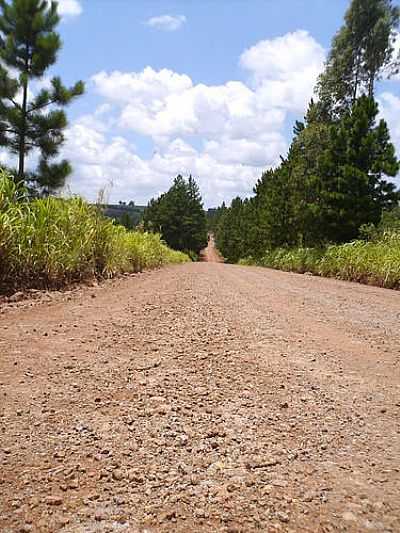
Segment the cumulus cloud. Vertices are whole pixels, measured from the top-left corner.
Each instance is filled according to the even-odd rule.
[[[263,102],[273,102],[273,105],[293,111],[303,111],[312,94],[317,77],[322,70],[325,58],[325,52],[321,45],[306,31],[301,30],[270,40],[264,40],[243,52],[240,58],[240,65],[249,71],[251,76],[251,81],[256,88],[259,100]]]
[[[79,1],[77,0],[58,0],[58,13],[62,16],[67,17],[71,17],[78,16],[83,12],[82,7]]]
[[[379,95],[378,100],[380,107],[380,114],[386,121],[389,127],[392,142],[395,145],[397,154],[400,155],[400,97],[386,91]],[[395,181],[399,186],[400,184],[399,175]]]
[[[106,186],[109,201],[116,201],[120,199],[134,199],[136,203],[147,203],[150,197],[159,194],[169,188],[172,178],[178,174],[187,175],[191,173],[198,178],[207,205],[216,205],[239,194],[243,195],[248,193],[261,171],[261,167],[247,166],[230,160],[223,161],[215,156],[211,150],[197,150],[181,138],[177,138],[153,152],[152,158],[144,159],[138,154],[135,146],[120,136],[108,137],[103,126],[98,122],[91,123],[88,117],[84,117],[68,128],[63,155],[74,161],[74,174],[68,188],[94,201],[99,191]]]
[[[150,18],[144,23],[148,26],[154,28],[158,30],[167,31],[171,32],[180,29],[186,21],[186,17],[183,15],[170,15],[166,14],[168,15],[163,15]]]
[[[241,54],[240,64],[249,75],[248,81],[228,81],[220,85],[195,84],[188,75],[168,69],[156,70],[149,66],[139,72],[103,71],[92,76],[92,89],[105,100],[102,105],[94,114],[79,119],[70,129],[66,149],[75,167],[74,187],[82,193],[92,196],[110,178],[114,185],[112,195],[114,199],[134,198],[137,202],[146,200],[167,188],[175,175],[192,173],[198,180],[207,205],[214,205],[238,195],[250,195],[256,180],[264,169],[276,165],[287,148],[286,130],[291,111],[302,114],[313,92],[314,84],[323,64],[324,50],[306,31],[299,31],[274,39],[261,41]],[[153,156],[145,158],[121,136],[128,133],[152,139],[154,151]]]
[[[156,142],[176,136],[196,135],[206,137],[226,135],[233,138],[241,138],[245,136],[256,136],[273,128],[280,128],[283,124],[286,114],[280,109],[274,108],[271,102],[258,98],[257,94],[242,82],[230,81],[221,86],[194,85],[189,77],[166,69],[156,71],[149,67],[138,73],[129,73],[113,72],[109,74],[102,72],[93,77],[96,91],[120,106],[120,125],[141,134],[151,136]]]

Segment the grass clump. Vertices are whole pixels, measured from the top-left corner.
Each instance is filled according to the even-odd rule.
[[[345,244],[328,246],[324,249],[310,248],[279,248],[267,251],[260,261],[249,258],[241,261],[241,264],[249,265],[253,264],[281,270],[302,273],[308,273],[379,286],[387,288],[400,289],[400,231],[394,230],[381,233],[373,240],[369,241],[360,240]]]
[[[0,287],[7,290],[26,287],[60,287],[69,283],[97,277],[109,278],[119,273],[137,272],[146,269],[155,268],[170,263],[180,263],[189,260],[185,254],[171,250],[161,240],[160,235],[130,231],[105,218],[97,207],[90,205],[80,198],[62,199],[51,197],[27,201],[25,194],[5,172],[0,172]]]

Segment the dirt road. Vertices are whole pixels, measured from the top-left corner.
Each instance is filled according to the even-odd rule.
[[[213,234],[210,234],[208,244],[206,248],[202,251],[200,256],[202,261],[209,262],[218,263],[222,263],[225,261],[224,260],[217,249],[215,245],[215,242]]]
[[[400,327],[400,294],[381,289],[254,268],[211,263],[199,263],[164,269],[55,297],[54,301],[5,309],[0,316],[0,532],[182,532],[367,531],[400,532]]]

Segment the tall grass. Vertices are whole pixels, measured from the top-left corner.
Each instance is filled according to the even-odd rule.
[[[134,272],[157,267],[169,263],[180,263],[188,260],[186,255],[172,250],[162,243],[159,235],[129,231],[105,218],[98,209],[78,197],[65,200],[52,197],[27,201],[12,179],[5,172],[0,172],[0,285],[1,289],[24,287],[59,287],[74,281],[79,281],[93,277],[111,277],[122,272]]]
[[[281,248],[267,251],[260,261],[255,261],[250,258],[243,260],[240,264],[255,264],[276,269],[301,273],[309,272],[318,275],[359,282],[394,289],[400,289],[400,232],[395,231],[382,233],[377,240],[369,242],[357,241],[341,245],[331,245],[324,249],[306,248],[297,248],[293,249]]]

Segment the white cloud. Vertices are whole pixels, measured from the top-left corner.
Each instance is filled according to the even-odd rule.
[[[383,117],[387,122],[389,126],[392,139],[397,145],[400,149],[400,98],[389,92],[385,92],[380,94],[378,98],[380,106],[380,112]]]
[[[195,84],[189,76],[167,69],[155,70],[149,66],[139,72],[102,71],[92,77],[92,89],[105,100],[92,115],[82,117],[70,128],[66,150],[75,168],[74,189],[92,198],[96,191],[109,181],[113,182],[112,196],[113,200],[132,199],[142,202],[167,189],[175,175],[192,173],[199,182],[207,206],[216,205],[237,195],[249,195],[262,170],[279,163],[279,155],[287,151],[286,126],[290,112],[303,113],[312,94],[316,78],[322,67],[324,56],[323,48],[305,31],[298,31],[275,39],[262,41],[245,51],[240,58],[240,65],[250,73],[249,82],[229,81],[220,85]],[[125,131],[150,138],[153,142],[154,154],[145,158],[120,135]]]
[[[259,100],[265,102],[272,102],[276,106],[295,111],[303,111],[312,95],[313,90],[317,77],[322,70],[325,57],[324,49],[307,31],[299,30],[271,40],[263,40],[245,51],[240,58],[240,64],[251,73],[252,83],[256,88]]]
[[[136,148],[125,139],[117,136],[108,138],[104,132],[104,128],[98,123],[90,124],[86,118],[74,124],[67,132],[67,139],[63,154],[74,163],[74,174],[68,188],[75,193],[79,193],[91,200],[95,200],[99,191],[106,187],[109,194],[108,200],[133,199],[137,203],[147,203],[150,197],[157,195],[169,188],[172,178],[180,173],[184,175],[193,174],[198,181],[207,205],[219,205],[224,199],[229,200],[238,194],[245,195],[250,191],[261,171],[261,167],[248,166],[227,161],[222,161],[206,150],[198,151],[182,139],[176,138],[164,147],[155,151],[149,159],[142,158],[136,153]]]
[[[79,16],[82,12],[82,7],[79,1],[77,0],[58,0],[58,13],[62,16],[66,17],[70,17]]]
[[[166,31],[171,31],[169,32],[175,31],[181,28],[186,21],[186,17],[183,15],[162,15],[160,16],[152,17],[145,22],[146,25],[159,30]]]
[[[139,73],[101,72],[93,77],[96,91],[119,105],[121,110],[120,117],[120,125],[141,134],[150,136],[158,142],[176,136],[194,135],[208,137],[226,135],[233,138],[260,135],[267,130],[282,127],[285,117],[285,111],[273,107],[273,103],[262,99],[252,90],[241,82],[230,81],[220,86],[194,85],[188,76],[178,74],[166,69],[156,72],[149,66]]]
[[[206,141],[204,145],[204,151],[220,162],[230,164],[237,164],[251,166],[261,168],[275,165],[278,161],[278,156],[286,151],[287,145],[282,134],[274,132],[266,134],[256,141],[247,139],[226,139]]]
[[[378,96],[378,100],[380,108],[380,114],[386,121],[388,125],[392,141],[396,149],[398,157],[400,153],[400,98],[389,92],[384,92]],[[400,177],[398,176],[394,181],[400,186]]]
[[[98,92],[105,97],[122,104],[137,103],[151,104],[155,106],[170,94],[180,93],[187,89],[192,87],[192,82],[189,76],[179,74],[167,69],[163,69],[156,71],[150,67],[146,67],[143,71],[126,73],[118,71],[114,71],[109,74],[104,71],[94,75],[92,79]]]

